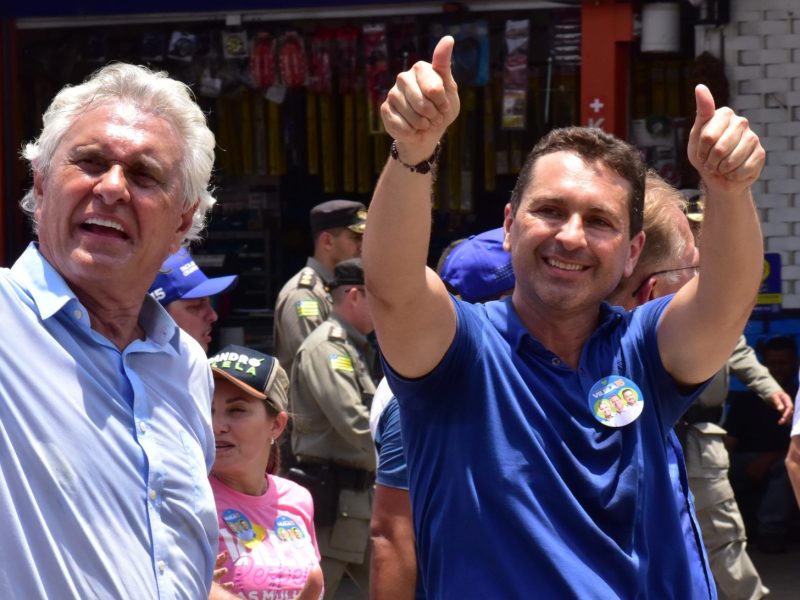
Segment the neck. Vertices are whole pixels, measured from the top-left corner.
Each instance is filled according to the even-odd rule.
[[[574,369],[578,367],[583,346],[597,327],[599,315],[599,306],[592,311],[584,309],[572,312],[559,313],[555,311],[543,310],[533,305],[521,302],[515,293],[512,303],[521,321],[530,334],[561,359],[563,363]]]
[[[269,487],[268,478],[262,473],[246,480],[244,478],[228,476],[217,473],[212,470],[211,476],[228,487],[247,495],[254,496],[261,496],[265,494]]]
[[[98,295],[87,293],[84,289],[72,287],[78,299],[86,308],[89,313],[91,328],[105,337],[115,345],[119,350],[123,350],[136,339],[144,339],[144,332],[138,321],[143,301],[144,295],[139,295],[137,301],[130,299],[113,298],[104,294]]]

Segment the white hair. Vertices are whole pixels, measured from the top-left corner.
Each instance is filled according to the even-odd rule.
[[[183,156],[180,165],[180,173],[183,192],[183,211],[197,205],[192,224],[184,237],[184,243],[197,239],[205,224],[207,215],[215,201],[209,186],[214,160],[215,136],[208,127],[205,116],[197,104],[189,87],[183,83],[171,78],[164,72],[154,72],[144,67],[123,63],[113,63],[98,70],[82,84],[75,86],[66,86],[59,91],[43,115],[43,128],[38,138],[23,147],[22,156],[29,161],[31,172],[46,177],[54,155],[64,135],[77,119],[89,108],[120,101],[133,103],[141,110],[151,113],[166,120],[174,126],[180,136]],[[31,218],[36,229],[34,214],[37,201],[32,187],[20,202],[21,207]]]

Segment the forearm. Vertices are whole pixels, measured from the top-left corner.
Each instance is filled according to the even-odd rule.
[[[228,591],[216,582],[212,582],[211,589],[209,595],[209,600],[239,600],[238,596]]]
[[[415,597],[416,577],[417,573],[414,535],[410,502],[408,491],[378,484],[376,488],[371,526],[372,554],[370,569],[370,592],[369,597],[373,600],[411,600]]]
[[[800,506],[800,436],[792,436],[788,453],[785,460],[786,467],[799,508]]]
[[[782,390],[781,386],[773,378],[766,367],[760,363],[752,347],[748,345],[744,336],[740,337],[728,363],[731,372],[752,391],[764,400],[769,401],[770,396],[774,393]]]

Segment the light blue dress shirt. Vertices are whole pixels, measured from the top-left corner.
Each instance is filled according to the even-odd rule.
[[[214,439],[209,416],[214,384],[201,347],[178,328],[158,302],[147,296],[138,319],[147,339],[134,341],[122,352],[90,327],[89,314],[60,276],[31,244],[11,269],[0,269],[0,537],[0,598],[207,598],[218,536],[217,516],[207,474],[214,460]]]

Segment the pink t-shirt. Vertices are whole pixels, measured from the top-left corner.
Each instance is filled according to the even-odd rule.
[[[313,503],[309,492],[301,486],[284,478],[268,475],[268,490],[263,496],[251,496],[232,489],[213,477],[209,478],[215,498],[219,521],[219,552],[227,551],[229,557],[225,566],[228,570],[221,583],[233,581],[233,591],[243,598],[258,598],[293,599],[303,589],[311,569],[319,565],[320,558],[313,523]]]

